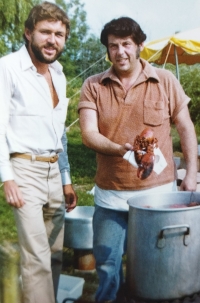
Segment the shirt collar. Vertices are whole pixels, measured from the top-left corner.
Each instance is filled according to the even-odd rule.
[[[20,49],[19,51],[20,55],[21,66],[23,71],[27,70],[27,69],[31,68],[35,70],[36,70],[36,68],[33,63],[25,45],[23,45]],[[54,62],[50,64],[49,63],[49,67],[53,68],[58,74],[61,74],[63,69],[62,65],[57,61]]]
[[[145,60],[140,58],[141,64],[142,62],[143,69],[143,73],[146,78],[147,81],[150,78],[152,78],[158,81],[159,82],[160,80],[158,74],[156,72],[156,68],[151,65],[150,63]]]
[[[155,67],[154,67],[145,60],[140,58],[140,60],[142,64],[143,68],[142,73],[142,77],[143,81],[147,81],[150,78],[152,78],[158,81],[158,82],[160,81],[158,75],[157,75]],[[106,70],[100,80],[101,83],[105,81],[104,80],[108,78],[114,81],[120,82],[114,71],[112,66],[107,70]],[[141,78],[140,76],[140,80],[141,82]]]

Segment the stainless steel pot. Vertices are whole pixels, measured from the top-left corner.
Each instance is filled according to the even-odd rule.
[[[200,202],[200,193],[180,192],[158,194],[157,192],[136,196],[129,199],[128,203],[130,207],[129,212],[128,235],[127,260],[127,285],[132,295],[143,299],[156,300],[174,299],[188,296],[200,291],[200,206],[186,207],[191,201]],[[175,203],[179,208],[171,208]]]
[[[92,220],[94,212],[94,207],[92,206],[77,206],[74,210],[68,213],[65,213],[65,225],[64,242],[64,246],[67,247],[75,249],[92,249],[93,247],[93,235]]]

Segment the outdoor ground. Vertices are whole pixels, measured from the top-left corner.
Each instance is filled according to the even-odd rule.
[[[90,273],[82,271],[76,272],[74,269],[74,264],[73,251],[72,249],[64,248],[64,252],[63,269],[62,274],[70,275],[82,278],[85,280],[82,296],[77,300],[73,302],[74,301],[67,301],[67,303],[93,303],[95,302],[94,298],[95,294],[98,284],[98,280],[97,275],[95,271]],[[125,303],[123,302],[130,303],[200,303],[200,293],[197,293],[183,298],[171,300],[157,301],[144,300],[136,298],[132,298],[126,301],[120,302],[121,303]],[[124,275],[125,273],[125,259],[124,261]]]
[[[76,253],[74,253],[73,249],[65,248],[64,247],[63,254],[63,263],[62,274],[64,274],[81,278],[85,279],[82,296],[77,300],[73,302],[76,303],[94,303],[95,301],[95,293],[97,289],[98,285],[98,279],[97,274],[95,269],[90,271],[78,270],[77,271]],[[126,259],[124,256],[123,263],[124,274],[125,276],[126,266]],[[133,302],[135,303],[145,303],[143,302]],[[119,303],[125,303],[123,302],[125,301],[121,302]]]
[[[86,271],[78,270],[74,269],[74,253],[73,249],[64,248],[63,255],[63,265],[62,274],[64,274],[79,277],[84,279],[85,281],[83,289],[83,293],[81,297],[77,300],[74,302],[85,303],[92,303],[96,301],[94,301],[94,297],[98,284],[98,280],[96,272],[96,270]]]

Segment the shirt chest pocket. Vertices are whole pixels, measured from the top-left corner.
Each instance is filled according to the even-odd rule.
[[[164,119],[164,102],[162,101],[157,101],[146,99],[144,102],[144,124],[153,125],[160,125],[163,123]]]

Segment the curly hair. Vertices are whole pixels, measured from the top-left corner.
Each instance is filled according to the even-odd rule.
[[[33,32],[34,29],[36,24],[41,21],[45,20],[60,21],[66,26],[66,39],[68,38],[70,30],[70,22],[68,17],[66,13],[57,5],[46,1],[42,3],[37,5],[32,8],[27,19],[24,24],[26,28]],[[24,34],[24,38],[27,43],[27,40],[25,36]]]
[[[124,37],[131,36],[133,41],[138,45],[145,41],[146,39],[146,35],[142,30],[139,25],[136,21],[128,17],[122,17],[120,18],[111,20],[111,21],[106,24],[105,25],[101,33],[100,38],[101,43],[107,47],[108,47],[108,35],[114,35],[120,37]]]

